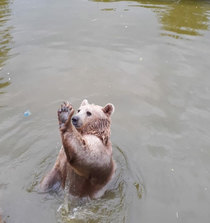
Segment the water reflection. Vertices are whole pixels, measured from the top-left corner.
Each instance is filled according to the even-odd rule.
[[[9,56],[10,47],[7,45],[11,42],[12,38],[10,34],[10,30],[13,28],[11,26],[7,26],[6,24],[9,19],[10,14],[11,16],[11,11],[9,7],[10,5],[10,1],[6,0],[1,0],[0,3],[0,67],[2,67],[5,63]]]
[[[6,0],[1,0],[0,3],[0,69],[5,65],[5,61],[9,58],[9,53],[10,49],[8,46],[8,45],[11,41],[12,37],[11,39],[10,31],[12,27],[10,27],[6,26],[6,22],[8,21],[10,14],[11,16],[11,11],[9,7],[10,1]],[[9,81],[3,81],[4,77],[0,77],[0,94],[6,93],[3,91],[1,91],[1,88],[4,88],[11,84],[10,83]]]
[[[2,88],[6,87],[12,83],[8,82],[10,81],[2,82],[3,78],[0,78],[0,94],[6,93],[3,91],[1,91],[1,87]]]
[[[170,4],[167,8],[163,10],[157,11],[155,12],[157,13],[159,22],[162,24],[162,28],[163,30],[171,32],[170,34],[166,34],[173,37],[178,38],[182,35],[189,35],[193,36],[202,35],[204,30],[208,30],[209,26],[209,20],[208,7],[207,7],[203,4],[199,2],[191,2],[191,3],[184,1],[179,2],[181,3],[176,3]]]
[[[170,1],[172,0],[166,1],[144,1],[146,0],[132,1],[128,0],[129,7],[139,7],[150,8],[157,16],[158,20],[162,26],[161,25],[161,29],[165,31],[160,35],[165,35],[170,36],[176,38],[183,38],[182,34],[183,35],[188,35],[195,36],[199,35],[202,36],[204,31],[209,29],[209,23],[210,11],[207,5],[210,1]],[[124,1],[122,0],[91,0],[97,2],[102,2],[107,3]]]
[[[101,11],[116,11],[116,8],[103,8],[105,9],[101,9]]]

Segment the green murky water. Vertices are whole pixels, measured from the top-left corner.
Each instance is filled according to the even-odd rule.
[[[18,0],[14,1],[0,0],[0,206],[7,223],[39,223],[100,222],[159,222],[176,222],[209,223],[210,219],[210,46],[210,1],[140,1],[60,0]],[[116,111],[112,119],[112,137],[114,156],[118,166],[114,189],[108,192],[100,199],[86,202],[69,197],[63,192],[48,194],[37,194],[36,187],[44,175],[53,165],[61,145],[56,114],[57,109],[62,101],[69,100],[77,108],[85,97],[92,103],[103,105],[110,102],[115,105]],[[22,114],[28,110],[32,113],[29,117]]]

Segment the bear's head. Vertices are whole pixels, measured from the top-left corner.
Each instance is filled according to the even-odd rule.
[[[78,131],[82,134],[92,134],[97,136],[103,140],[101,141],[108,140],[110,133],[110,117],[113,113],[115,109],[113,105],[109,103],[104,107],[98,106],[100,105],[89,104],[87,100],[83,100],[78,110],[78,113],[72,117],[72,123]]]
[[[114,106],[111,104],[110,103],[108,104],[104,107],[98,106],[100,105],[89,104],[87,100],[83,100],[78,110],[78,113],[72,117],[72,124],[78,129],[87,125],[90,125],[95,122],[101,120],[106,120],[110,121],[110,116],[113,114],[114,110]]]

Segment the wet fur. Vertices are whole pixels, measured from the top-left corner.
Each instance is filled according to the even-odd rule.
[[[103,191],[105,187],[111,179],[115,170],[115,164],[112,155],[112,150],[111,143],[109,139],[110,135],[110,117],[114,109],[113,105],[108,104],[105,108],[97,106],[96,110],[100,113],[98,118],[96,114],[91,122],[87,122],[80,128],[75,128],[71,121],[74,111],[71,105],[65,102],[58,111],[58,117],[62,142],[63,145],[60,151],[53,169],[44,177],[40,185],[40,189],[42,192],[46,192],[50,190],[57,190],[60,186],[64,188],[68,185],[70,193],[75,196],[84,197],[89,196],[87,197],[95,198],[102,195],[101,191]],[[80,106],[84,106],[89,103],[85,99]],[[96,108],[92,104],[91,107]]]
[[[94,135],[98,137],[106,147],[109,142],[110,134],[111,134],[110,129],[110,119],[97,119],[99,120],[94,120],[96,121],[92,123],[84,126],[84,127],[78,129],[79,132],[83,135]]]

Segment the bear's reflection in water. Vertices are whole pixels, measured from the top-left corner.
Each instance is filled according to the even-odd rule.
[[[127,161],[125,156],[121,150],[117,146],[113,145],[113,151],[114,159],[116,163],[117,167],[116,171],[115,176],[110,183],[110,187],[105,193],[102,197],[95,199],[79,198],[69,195],[68,189],[65,190],[65,194],[64,198],[62,202],[57,210],[57,216],[58,222],[63,223],[90,222],[88,223],[109,222],[126,222],[127,216],[126,216],[128,208],[132,201],[132,196],[138,197],[138,199],[142,197],[143,186],[139,179],[132,174],[128,167]]]

